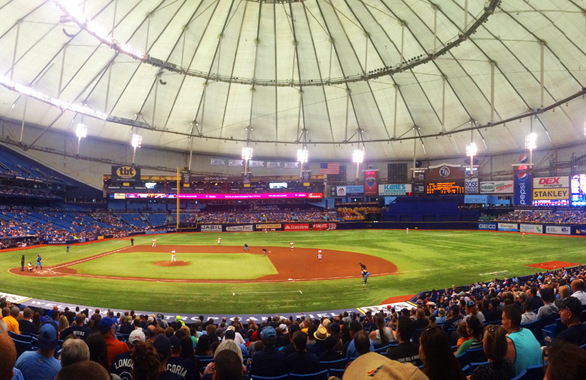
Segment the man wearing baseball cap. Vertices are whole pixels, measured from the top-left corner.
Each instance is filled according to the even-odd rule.
[[[574,297],[567,297],[564,301],[560,310],[560,317],[563,324],[568,328],[561,333],[555,338],[557,339],[577,344],[579,346],[586,344],[586,324],[581,323],[582,305],[579,299]]]
[[[61,368],[60,362],[54,358],[55,350],[58,344],[58,328],[56,323],[50,321],[42,324],[38,336],[38,351],[27,351],[22,354],[16,362],[15,367],[21,371],[25,380],[36,380],[53,379],[57,374]]]
[[[110,372],[115,374],[119,376],[123,380],[131,380],[132,376],[133,363],[131,357],[131,351],[127,351],[116,355],[110,368]],[[127,344],[131,349],[138,342],[144,342],[146,338],[145,337],[144,333],[141,329],[133,330],[129,336]]]
[[[162,334],[157,335],[153,343],[153,346],[157,352],[159,357],[160,363],[160,367],[159,380],[181,380],[185,379],[181,376],[170,372],[167,368],[167,362],[171,354],[171,344],[168,337]]]
[[[286,354],[280,351],[275,348],[276,338],[276,330],[271,326],[266,326],[261,331],[260,335],[264,348],[253,355],[251,366],[251,372],[253,376],[274,377],[284,375],[288,373],[287,366]]]
[[[99,322],[98,326],[99,332],[104,336],[107,345],[107,349],[108,365],[111,366],[113,362],[115,357],[119,354],[129,351],[128,347],[125,343],[120,341],[116,338],[114,321],[109,317],[103,317]]]
[[[344,373],[344,379],[365,379],[374,380],[378,379],[391,380],[426,380],[429,378],[416,367],[408,363],[400,363],[377,353],[369,352],[359,357],[350,364],[346,369]]]
[[[167,361],[167,370],[182,377],[186,380],[192,380],[199,379],[199,372],[194,363],[193,360],[189,360],[181,358],[182,347],[181,340],[176,336],[174,335],[168,338],[171,346],[171,355]],[[185,339],[189,339],[186,336]]]

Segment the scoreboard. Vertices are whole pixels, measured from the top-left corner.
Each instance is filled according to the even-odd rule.
[[[464,181],[454,181],[452,182],[428,182],[426,188],[426,195],[435,195],[458,194],[465,194],[465,186]]]

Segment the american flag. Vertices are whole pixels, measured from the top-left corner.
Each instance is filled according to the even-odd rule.
[[[340,166],[338,163],[320,163],[320,174],[330,174],[335,175],[339,174],[339,170]]]

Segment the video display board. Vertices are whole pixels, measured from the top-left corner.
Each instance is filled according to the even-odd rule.
[[[571,177],[570,192],[571,206],[586,206],[586,174],[581,174],[579,175],[575,175]]]

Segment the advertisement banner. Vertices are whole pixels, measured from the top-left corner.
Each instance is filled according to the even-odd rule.
[[[267,168],[283,168],[283,163],[281,162],[272,162],[268,161],[267,164]]]
[[[497,229],[497,223],[479,223],[478,228],[480,230],[491,230],[496,231]]]
[[[479,192],[479,183],[478,178],[473,178],[471,179],[466,179],[465,182],[465,193],[468,194],[478,194]]]
[[[365,173],[364,196],[377,196],[378,194],[378,172],[374,170],[366,170]]]
[[[201,232],[221,232],[222,230],[222,225],[201,225]]]
[[[284,230],[287,231],[308,231],[309,229],[309,224],[285,224],[284,226]]]
[[[228,226],[224,229],[228,232],[252,232],[253,230],[253,225],[243,225],[241,226]]]
[[[559,189],[547,190],[541,189],[533,190],[533,200],[565,200],[569,199],[569,189]]]
[[[244,160],[228,160],[228,166],[235,167],[240,167],[244,166]]]
[[[556,177],[549,177],[533,178],[533,189],[548,189],[569,188],[570,186],[570,182],[569,177],[565,176],[560,176]]]
[[[111,169],[112,182],[119,182],[136,183],[140,182],[141,178],[141,172],[140,168],[131,166],[112,166]]]
[[[249,163],[249,167],[252,168],[257,168],[264,167],[264,161],[260,161],[250,160]]]
[[[323,199],[323,193],[308,193],[307,198],[310,199]]]
[[[225,159],[215,158],[211,158],[211,160],[210,162],[212,166],[226,166],[226,161]]]
[[[498,230],[501,231],[518,231],[518,225],[515,223],[498,223]]]
[[[511,181],[484,181],[480,182],[480,194],[512,194],[514,189],[514,183],[511,179]]]
[[[519,205],[530,206],[532,203],[531,195],[532,186],[531,175],[526,169],[528,168],[525,166],[519,166],[519,169],[515,171],[514,182],[514,204]]]
[[[119,199],[117,200],[124,199],[125,199],[125,193],[114,193],[114,199]]]
[[[284,162],[284,168],[287,169],[299,169],[300,165],[300,163],[298,162]]]
[[[312,230],[335,230],[337,226],[337,224],[335,223],[313,223],[312,226]]]
[[[535,233],[542,234],[543,232],[543,227],[542,225],[524,224],[520,224],[519,227],[520,232]]]
[[[546,233],[549,234],[557,234],[570,235],[571,233],[571,227],[569,226],[546,226]]]
[[[412,192],[412,184],[387,184],[385,185],[378,185],[378,191],[380,196],[389,196],[406,195]]]
[[[575,233],[578,235],[586,235],[586,228],[580,227],[575,227]]]
[[[256,229],[279,229],[281,228],[281,224],[256,224]]]
[[[337,196],[358,195],[363,195],[364,193],[364,186],[362,185],[352,185],[350,186],[336,186],[336,194]]]

